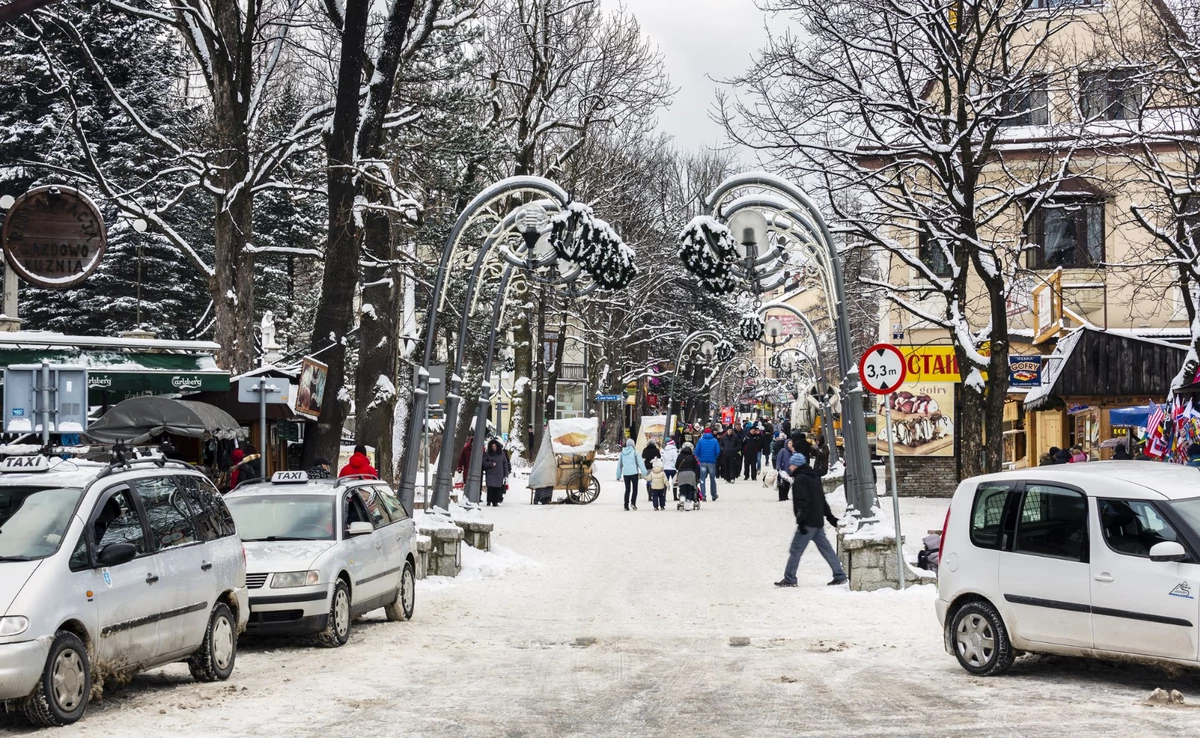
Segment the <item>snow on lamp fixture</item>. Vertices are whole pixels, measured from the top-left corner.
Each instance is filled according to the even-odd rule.
[[[760,340],[763,336],[764,327],[762,322],[757,313],[750,312],[744,315],[739,326],[740,335],[746,342],[754,342]]]
[[[515,224],[525,242],[527,258],[533,258],[537,249],[538,243],[549,220],[545,210],[537,204],[524,207],[518,213],[515,219]]]

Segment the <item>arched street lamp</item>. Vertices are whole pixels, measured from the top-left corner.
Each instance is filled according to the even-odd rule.
[[[410,510],[414,501],[418,455],[412,451],[420,446],[421,422],[428,402],[429,372],[437,336],[437,316],[446,298],[450,270],[463,260],[466,236],[481,219],[497,220],[496,212],[507,213],[489,233],[475,259],[468,281],[457,344],[447,382],[444,441],[433,485],[432,506],[443,510],[448,509],[454,462],[451,446],[456,430],[465,347],[478,286],[489,259],[498,256],[511,267],[526,270],[526,278],[545,284],[570,284],[572,294],[583,294],[574,286],[583,280],[603,288],[615,288],[627,283],[636,272],[631,251],[605,222],[593,218],[589,207],[572,201],[562,188],[545,178],[524,176],[505,179],[483,190],[464,208],[447,237],[441,253],[425,329],[424,351],[416,375],[400,481],[400,498]],[[514,251],[509,236],[516,229],[524,246]],[[488,367],[494,355],[495,325],[489,335]],[[535,198],[535,202],[512,208],[514,200]],[[489,376],[484,375],[485,394],[490,395]],[[541,242],[549,229],[549,250]],[[549,269],[547,277],[537,272]]]
[[[861,385],[854,359],[841,258],[823,216],[803,190],[782,178],[765,172],[738,174],[726,179],[705,200],[705,214],[692,220],[680,235],[680,256],[686,268],[699,278],[702,288],[721,295],[741,289],[757,297],[786,285],[796,270],[812,267],[821,278],[828,314],[833,318],[837,346],[838,374],[842,383],[843,436],[848,463],[846,483],[847,499],[860,523],[871,517],[875,502],[875,492],[866,437]]]

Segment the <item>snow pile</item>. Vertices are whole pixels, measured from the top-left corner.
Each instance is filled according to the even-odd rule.
[[[830,466],[829,471],[824,475],[823,479],[835,479],[844,477],[846,468],[843,459],[839,458],[834,464]]]
[[[482,551],[466,545],[461,547],[461,571],[457,577],[430,576],[418,582],[418,587],[425,590],[443,590],[468,582],[475,582],[503,577],[509,572],[530,567],[537,566],[537,562],[500,545],[492,544],[492,551]]]

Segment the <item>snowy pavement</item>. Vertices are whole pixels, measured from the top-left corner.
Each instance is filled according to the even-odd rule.
[[[968,676],[942,648],[930,586],[868,594],[828,588],[829,569],[811,547],[800,566],[800,588],[777,590],[792,530],[790,504],[777,502],[775,491],[750,482],[721,487],[720,499],[697,512],[653,511],[644,496],[637,512],[623,512],[612,463],[600,463],[603,493],[592,506],[530,507],[528,492],[513,491],[504,505],[485,514],[497,524],[495,553],[467,552],[464,578],[421,582],[414,622],[386,624],[378,612],[357,625],[348,645],[331,651],[292,643],[243,641],[234,677],[227,683],[195,684],[180,664],[138,677],[131,685],[112,691],[79,724],[52,733],[67,736],[389,736],[790,736],[855,734],[860,736],[1185,735],[1200,733],[1200,713],[1185,707],[1146,706],[1143,701],[1155,686],[1178,689],[1200,705],[1200,676],[1171,679],[1152,668],[1044,658],[1022,659],[1006,678],[980,679]],[[912,550],[925,532],[941,526],[946,500],[902,499],[904,529]],[[33,732],[16,718],[0,716],[0,735]],[[749,638],[748,646],[731,646],[734,639]]]

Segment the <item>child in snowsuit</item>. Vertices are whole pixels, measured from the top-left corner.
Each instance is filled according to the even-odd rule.
[[[683,500],[679,508],[685,510],[691,510],[696,501],[696,487],[699,471],[699,463],[693,452],[693,445],[689,443],[684,443],[677,459],[677,480],[679,487],[679,493]]]
[[[655,510],[665,510],[665,497],[667,488],[669,481],[664,471],[664,467],[661,458],[654,459],[652,469],[648,476],[648,483],[652,504]]]

